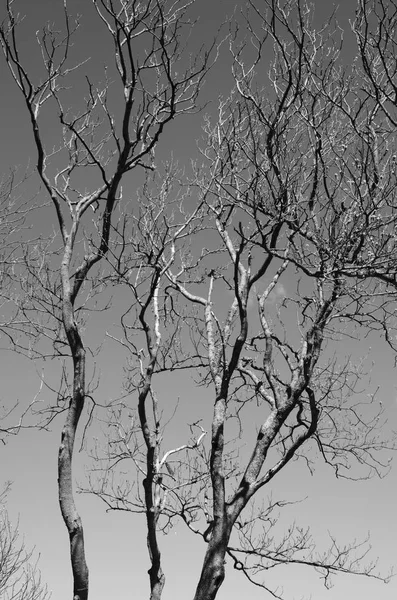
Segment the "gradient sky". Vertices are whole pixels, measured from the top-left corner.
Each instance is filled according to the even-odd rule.
[[[397,562],[395,504],[397,488],[397,472],[395,467],[386,478],[360,482],[337,481],[330,470],[320,464],[312,477],[293,462],[275,481],[271,490],[275,497],[292,500],[308,499],[288,510],[286,522],[295,520],[302,525],[311,525],[320,545],[326,544],[327,532],[340,537],[341,542],[364,537],[370,530],[372,538],[372,558],[379,558],[379,567],[384,573]],[[70,600],[72,587],[67,534],[59,512],[57,494],[57,452],[63,416],[54,422],[52,432],[23,431],[1,448],[0,481],[13,480],[13,486],[9,498],[9,511],[14,522],[19,517],[19,527],[28,547],[35,546],[40,554],[42,577],[52,591],[54,600]],[[144,519],[125,513],[106,514],[100,501],[93,497],[79,495],[76,500],[85,530],[87,560],[90,571],[90,599],[95,600],[148,598],[147,558]],[[268,582],[284,587],[286,598],[311,598],[315,600],[346,600],[351,598],[393,600],[397,597],[397,579],[386,585],[367,578],[342,576],[334,577],[334,589],[325,590],[318,576],[308,569],[289,567],[268,575]],[[0,172],[16,165],[23,169],[36,158],[28,122],[21,97],[1,61],[0,127]],[[193,597],[205,549],[203,541],[178,525],[161,541],[166,579],[163,600],[183,600]],[[25,358],[0,350],[1,383],[0,404],[9,405],[18,399],[23,408],[40,389],[39,366]],[[379,386],[378,397],[386,407],[389,423],[397,423],[396,371],[392,356],[381,342],[374,337],[360,344],[361,355],[374,362],[371,368],[372,389]],[[76,40],[76,56],[95,58],[85,67],[97,77],[108,58],[101,23],[94,19],[90,0],[68,0],[71,14],[82,13],[82,30]],[[61,0],[15,0],[16,11],[27,15],[23,27],[22,50],[33,69],[39,56],[32,49],[35,32],[47,19],[60,22]],[[196,390],[185,380],[178,388],[180,407],[170,433],[170,444],[177,445],[186,442],[187,430],[185,424],[203,416],[208,429],[211,410],[211,397],[201,398],[202,389]],[[197,0],[195,10],[201,21],[192,37],[193,43],[210,38],[224,19],[233,14],[234,5],[243,6],[243,0]],[[171,150],[176,157],[193,154],[201,120],[201,115],[181,119],[165,136],[159,154],[165,158]],[[101,359],[104,379],[99,390],[98,402],[105,402],[119,393],[124,356],[113,347],[106,347]],[[244,596],[253,600],[269,598],[260,588],[255,588],[233,569],[229,560],[226,579],[218,595],[219,600],[237,600]],[[203,95],[206,100],[216,99],[220,93],[226,93],[232,84],[225,48],[207,80]],[[345,28],[354,13],[355,0],[344,0],[338,11],[340,25]],[[84,452],[77,455],[75,461],[77,481],[83,482],[87,462]],[[330,9],[332,3],[322,0],[314,2],[319,22]],[[166,400],[172,408],[177,400],[174,389],[165,390]],[[40,225],[51,232],[53,215],[46,214]],[[351,39],[347,33],[345,55],[350,60]],[[40,396],[44,405],[49,396],[44,391]],[[4,13],[5,0],[1,0],[0,16]]]

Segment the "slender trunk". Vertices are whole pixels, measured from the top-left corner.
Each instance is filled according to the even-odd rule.
[[[73,600],[88,600],[88,568],[85,560],[84,541],[82,522],[75,505],[73,492],[72,462],[75,437],[78,424],[84,406],[85,392],[85,351],[75,324],[73,333],[66,328],[70,345],[72,352],[74,372],[73,393],[69,406],[65,423],[62,433],[58,459],[58,485],[60,509],[69,534],[71,562],[73,577]]]
[[[153,529],[148,525],[147,545],[151,562],[151,567],[148,571],[150,582],[150,600],[160,600],[165,583],[165,576],[161,567],[161,554],[157,543],[156,532],[153,536]]]
[[[157,537],[157,525],[161,510],[160,485],[158,480],[156,480],[155,467],[157,456],[158,447],[157,443],[150,434],[147,427],[146,414],[144,403],[146,395],[142,394],[140,400],[139,414],[140,414],[142,427],[148,447],[147,454],[147,475],[143,482],[145,497],[147,528],[147,545],[151,566],[148,571],[150,582],[150,600],[160,600],[165,583],[165,576],[162,570],[161,563],[161,554]]]
[[[145,309],[141,311],[140,319],[147,338],[147,346],[150,353],[151,359],[146,369],[146,380],[139,394],[138,411],[142,433],[145,441],[147,451],[146,456],[146,464],[147,472],[143,482],[145,501],[147,528],[147,545],[151,566],[148,571],[150,582],[150,600],[160,600],[165,583],[165,577],[161,565],[161,554],[157,537],[157,525],[161,510],[161,476],[158,472],[159,452],[161,436],[159,430],[159,417],[157,411],[157,401],[151,390],[151,382],[156,360],[156,355],[160,340],[160,335],[158,325],[158,315],[156,297],[156,292],[158,281],[157,277],[153,289],[154,305],[157,327],[155,327],[156,337],[156,342],[153,347],[151,332],[145,320]],[[150,431],[146,409],[146,402],[150,394],[152,398],[152,407],[155,424],[155,432]]]
[[[199,582],[195,593],[194,600],[214,600],[225,577],[225,557],[231,531],[231,525],[225,516],[214,526],[204,559],[203,565]]]
[[[160,565],[160,563],[157,564],[153,561],[152,565],[148,572],[150,579],[151,592],[150,595],[150,600],[160,600],[165,583],[165,577]]]
[[[145,494],[147,527],[147,546],[151,563],[151,567],[148,571],[150,582],[150,600],[160,600],[165,583],[165,576],[161,567],[161,553],[158,545],[157,534],[157,524],[159,513],[159,507],[153,501],[153,473],[149,473],[143,482]]]

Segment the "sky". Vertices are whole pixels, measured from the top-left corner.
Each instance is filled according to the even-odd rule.
[[[293,463],[274,480],[271,491],[273,495],[302,502],[287,509],[285,523],[295,520],[303,525],[310,525],[320,545],[325,544],[329,532],[345,542],[371,534],[372,558],[379,558],[379,569],[386,573],[397,561],[394,541],[396,537],[395,501],[397,489],[397,472],[394,467],[384,479],[355,482],[334,479],[332,471],[319,463],[313,475]],[[19,529],[29,549],[35,545],[43,578],[56,600],[69,600],[73,591],[69,562],[68,537],[60,515],[57,496],[57,454],[63,415],[52,423],[51,431],[23,430],[0,448],[0,484],[9,480],[13,482],[8,505],[11,518],[15,523],[19,517]],[[87,559],[90,571],[90,598],[97,600],[112,598],[119,600],[148,598],[147,558],[144,520],[140,516],[118,512],[106,513],[101,501],[89,495],[77,495],[77,505],[84,524]],[[387,585],[367,578],[341,575],[334,578],[334,588],[326,591],[318,575],[308,569],[290,567],[266,575],[266,581],[283,587],[287,599],[344,600],[349,598],[395,600],[397,592],[397,579]],[[17,164],[22,171],[35,160],[35,151],[22,99],[1,61],[0,130],[0,173]],[[181,524],[160,540],[166,577],[163,600],[183,600],[193,597],[205,549],[202,539],[187,532]],[[0,347],[1,404],[8,406],[19,400],[21,410],[37,395],[43,407],[52,394],[40,387],[40,365]],[[163,391],[168,413],[180,402],[166,441],[170,446],[184,443],[188,434],[186,423],[202,417],[210,428],[211,396],[202,398],[203,390],[195,389],[190,380],[182,379],[177,389],[171,386]],[[372,384],[363,393],[379,388],[377,397],[386,408],[388,423],[393,427],[397,421],[396,368],[389,350],[375,336],[359,344],[361,357],[367,354]],[[69,11],[82,13],[82,26],[73,51],[78,58],[93,57],[86,67],[97,78],[108,58],[109,48],[103,40],[103,26],[94,18],[90,1],[68,0]],[[39,57],[33,46],[35,31],[48,19],[59,23],[62,4],[59,0],[15,0],[15,9],[26,15],[21,39],[22,51],[29,67],[34,69]],[[192,35],[192,45],[210,39],[225,19],[232,19],[234,7],[245,5],[242,0],[198,0],[193,10],[200,20]],[[194,155],[202,114],[183,118],[165,135],[158,155],[165,159],[171,151],[176,158]],[[103,375],[97,401],[105,403],[119,394],[125,357],[117,346],[107,345],[97,364]],[[203,93],[204,100],[214,103],[220,94],[227,94],[232,83],[226,48],[222,48],[218,62],[209,74]],[[252,600],[271,598],[259,588],[255,588],[233,569],[229,560],[225,582],[218,595],[219,600],[236,600],[244,595]],[[85,452],[75,454],[75,470],[77,483],[84,484],[88,462]],[[347,27],[354,10],[354,0],[344,0],[338,10],[341,27]],[[53,217],[46,209],[35,227],[52,232]],[[315,0],[316,17],[320,22],[331,6],[326,0]],[[86,335],[100,343],[102,337],[93,327]],[[351,59],[351,38],[346,34],[346,60]],[[49,143],[56,143],[56,133],[48,130]],[[127,184],[132,191],[137,183],[131,178]],[[46,375],[51,380],[51,363],[46,369]],[[4,13],[5,0],[1,0],[0,16]],[[33,177],[31,191],[36,189]]]

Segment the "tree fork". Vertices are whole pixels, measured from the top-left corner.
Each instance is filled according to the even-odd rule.
[[[200,578],[194,598],[194,600],[214,600],[225,578],[225,557],[232,528],[232,524],[225,514],[214,525],[208,545],[204,560]]]

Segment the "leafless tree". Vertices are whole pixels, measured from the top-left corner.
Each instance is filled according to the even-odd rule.
[[[96,447],[94,453],[95,465],[91,474],[88,488],[81,490],[99,496],[109,509],[142,513],[146,515],[148,549],[151,565],[149,572],[151,600],[160,600],[165,583],[165,575],[162,568],[158,530],[168,530],[172,520],[179,512],[172,502],[182,489],[197,483],[191,469],[181,481],[180,465],[184,458],[189,465],[191,455],[200,448],[206,432],[199,423],[191,424],[191,440],[176,447],[163,451],[164,424],[161,417],[163,411],[161,387],[161,375],[167,372],[194,369],[204,365],[199,355],[184,354],[182,341],[188,322],[176,315],[169,304],[167,271],[174,263],[179,263],[182,249],[186,251],[195,233],[205,227],[202,202],[189,212],[190,191],[175,185],[181,175],[173,164],[165,165],[164,174],[148,178],[139,195],[138,205],[128,207],[115,227],[116,234],[113,246],[107,257],[110,267],[109,280],[121,287],[123,298],[127,298],[127,304],[121,315],[119,335],[107,334],[127,351],[128,363],[125,391],[126,397],[137,396],[137,410],[124,398],[117,400],[109,409],[105,453]],[[120,467],[125,460],[132,461],[136,471],[135,483],[121,479]],[[179,477],[174,473],[172,465],[175,460],[178,465]]]
[[[360,92],[363,104],[370,107],[374,116],[373,126],[368,128],[371,144],[372,154],[368,153],[368,159],[372,161],[376,168],[372,167],[373,177],[371,192],[382,210],[374,211],[369,217],[380,225],[378,235],[372,237],[371,257],[373,261],[372,265],[365,264],[366,268],[361,275],[365,276],[368,272],[378,277],[385,285],[387,290],[395,288],[396,280],[395,247],[393,201],[396,172],[396,156],[394,143],[397,122],[396,115],[395,88],[396,60],[395,49],[397,30],[396,2],[390,2],[361,0],[358,5],[353,28],[358,48],[357,77],[361,79]],[[391,337],[387,336],[388,342],[393,346]],[[379,198],[383,199],[383,204],[379,203]],[[394,151],[385,153],[385,149]]]
[[[17,170],[13,169],[1,178],[0,183],[0,308],[1,312],[0,323],[0,335],[3,350],[14,347],[10,330],[15,324],[17,309],[15,302],[15,294],[14,281],[20,264],[23,258],[23,249],[28,243],[29,238],[31,244],[35,244],[30,227],[29,218],[33,212],[39,210],[34,198],[25,199],[22,191],[25,182],[29,179],[28,175],[20,177]],[[26,418],[29,408],[25,406],[18,416],[16,412],[18,402],[8,401],[0,411],[0,431],[1,439],[4,443],[6,435],[15,434],[22,428],[26,426]]]
[[[15,173],[11,172],[8,176],[3,177],[0,183],[0,238],[1,242],[0,269],[0,286],[2,317],[2,321],[8,321],[13,318],[8,313],[7,308],[10,303],[10,272],[13,262],[13,255],[15,251],[15,240],[13,236],[16,228],[19,231],[21,224],[21,216],[18,210],[15,210],[15,202],[12,197],[12,193]],[[0,430],[3,439],[4,435],[14,431],[14,427],[1,425]],[[2,422],[6,419],[16,406],[14,405],[3,409]]]
[[[164,228],[160,243],[151,240],[143,255],[133,249],[139,276],[166,278],[162,293],[163,311],[154,308],[151,329],[144,318],[137,327],[152,333],[162,325],[179,341],[158,355],[159,338],[140,350],[135,346],[128,373],[138,368],[138,381],[148,375],[143,365],[150,365],[150,373],[165,369],[177,375],[180,364],[195,364],[202,385],[213,390],[213,414],[208,457],[201,443],[190,470],[192,490],[183,492],[183,460],[170,476],[161,477],[162,514],[166,519],[178,516],[208,544],[194,600],[214,600],[225,576],[225,559],[229,555],[235,568],[274,597],[284,598],[282,589],[273,589],[259,577],[261,572],[293,563],[319,570],[328,586],[332,573],[345,572],[381,578],[374,563],[366,562],[367,541],[342,546],[332,537],[328,551],[318,549],[308,530],[294,526],[283,533],[277,528],[278,514],[288,502],[271,500],[256,512],[252,510],[254,497],[295,460],[303,460],[310,470],[319,457],[333,468],[337,477],[365,478],[388,471],[388,451],[396,445],[386,437],[383,409],[373,395],[365,396],[360,384],[366,373],[343,350],[344,339],[352,343],[371,329],[382,331],[390,342],[394,326],[390,306],[394,296],[396,203],[395,134],[381,100],[362,83],[363,73],[358,62],[350,70],[342,66],[342,40],[331,21],[318,31],[313,25],[311,9],[305,2],[250,2],[246,23],[252,44],[240,40],[240,29],[229,32],[236,88],[231,96],[219,102],[218,116],[206,119],[202,166],[197,164],[193,185],[198,190],[202,224],[190,233],[190,251],[182,247],[170,262]],[[124,459],[136,459],[134,437],[140,430],[145,438],[146,418],[135,427],[121,426],[120,415],[112,416],[111,425],[117,431],[109,449],[110,466],[97,492],[111,508],[127,510],[152,506],[154,491],[137,502],[128,483],[121,493],[111,479],[112,469]],[[249,456],[240,463],[229,452],[230,436],[254,438]],[[157,221],[150,210],[139,217],[140,228],[148,217],[152,224],[143,230],[156,231]],[[370,36],[359,11],[355,26],[356,34],[363,30],[369,47]],[[156,416],[149,435],[159,435]],[[265,88],[259,88],[265,70],[269,73]],[[190,323],[191,334],[182,333],[182,324]],[[154,395],[155,415],[159,409]]]
[[[33,552],[26,551],[25,544],[20,539],[18,530],[18,526],[13,526],[8,515],[6,504],[6,496],[9,489],[9,484],[0,495],[0,596],[5,600],[49,600],[50,596],[45,585],[42,584],[40,574],[37,567],[37,561],[34,563]]]
[[[291,469],[298,459],[311,470],[319,460],[334,468],[335,476],[362,479],[387,473],[389,452],[396,444],[387,437],[384,413],[374,394],[364,394],[365,365],[355,364],[344,348],[372,329],[381,332],[393,348],[395,279],[396,169],[394,62],[395,24],[394,3],[360,1],[353,28],[358,44],[358,60],[349,68],[344,65],[342,37],[333,19],[316,30],[312,9],[304,0],[251,0],[245,14],[231,26],[229,38],[235,89],[205,121],[201,163],[196,163],[188,182],[170,166],[152,178],[152,152],[167,122],[180,112],[193,110],[208,58],[177,76],[170,61],[178,60],[183,19],[180,4],[121,2],[117,13],[112,2],[93,2],[115,43],[116,69],[124,90],[121,124],[113,115],[107,87],[98,90],[89,81],[86,107],[72,116],[62,106],[63,77],[73,72],[66,62],[73,28],[66,14],[67,36],[59,39],[48,29],[40,39],[48,77],[35,87],[20,62],[11,5],[2,36],[6,59],[27,103],[38,151],[38,173],[55,206],[63,244],[38,249],[35,261],[54,250],[54,261],[30,272],[50,294],[43,311],[52,318],[47,334],[58,349],[67,342],[74,364],[74,380],[60,452],[60,502],[70,535],[75,598],[87,598],[88,576],[84,555],[82,529],[73,501],[71,463],[75,433],[87,393],[80,311],[98,281],[128,292],[118,334],[109,335],[127,351],[125,397],[110,408],[106,452],[94,451],[96,462],[88,490],[102,498],[108,508],[143,513],[146,519],[151,600],[159,600],[165,583],[159,538],[178,518],[207,545],[194,600],[214,600],[224,579],[226,558],[250,581],[277,599],[286,596],[260,576],[268,570],[295,564],[318,571],[328,587],[333,573],[352,573],[388,580],[367,557],[367,540],[342,546],[332,537],[328,549],[320,550],[308,529],[295,525],[280,531],[278,515],[289,503],[279,499],[258,500],[281,471]],[[161,386],[165,376],[178,384],[180,373],[193,371],[192,383],[214,402],[210,428],[204,421],[191,423],[191,438],[175,447],[165,447]],[[50,170],[51,156],[45,156],[38,116],[42,107],[54,101],[65,136]],[[148,175],[137,204],[123,205],[120,185],[123,175],[139,165]],[[98,173],[91,192],[78,188],[78,172],[89,167]],[[136,479],[122,478],[120,464],[132,460]],[[148,36],[146,55],[132,52],[132,44]],[[79,227],[91,206],[95,224],[87,223],[84,237]],[[53,269],[61,261],[61,280],[56,282]],[[249,454],[236,449],[244,438]],[[64,207],[71,224],[67,230]]]
[[[60,274],[59,282],[48,285],[45,279],[53,264],[42,269],[47,296],[38,308],[39,312],[48,308],[57,333],[60,322],[73,363],[73,384],[59,451],[58,473],[60,507],[69,535],[74,585],[73,600],[85,600],[88,595],[88,571],[84,549],[83,527],[74,502],[72,482],[72,458],[76,432],[86,397],[86,352],[76,311],[90,273],[94,271],[111,246],[112,218],[115,206],[122,201],[122,178],[136,168],[153,170],[154,150],[165,128],[180,114],[195,110],[202,81],[209,67],[209,52],[205,48],[189,61],[184,53],[185,41],[191,26],[187,13],[191,3],[149,0],[143,3],[106,0],[92,0],[103,35],[108,35],[114,46],[114,68],[105,72],[105,81],[99,88],[88,75],[80,104],[76,102],[72,108],[67,108],[67,81],[71,81],[76,70],[84,66],[70,62],[71,41],[80,23],[68,14],[66,3],[64,7],[64,31],[59,33],[49,25],[36,35],[43,60],[44,77],[37,77],[26,70],[18,41],[19,16],[14,12],[14,0],[7,0],[8,17],[0,29],[0,36],[5,58],[12,76],[24,99],[37,151],[37,173],[54,207],[61,241],[56,252]],[[51,115],[56,112],[54,126],[59,132],[59,144],[52,150],[46,150],[46,127],[42,121],[43,114]],[[120,99],[112,100],[110,79],[115,76],[121,84]],[[91,178],[83,177],[89,170]]]
[[[310,464],[313,441],[325,461],[334,467],[337,476],[350,476],[355,462],[360,478],[388,467],[383,450],[389,447],[378,428],[382,409],[370,400],[367,407],[355,395],[360,374],[352,368],[349,357],[338,356],[338,340],[363,335],[366,326],[384,331],[389,340],[394,326],[388,306],[394,295],[370,275],[387,270],[393,277],[396,215],[395,133],[377,99],[362,91],[361,72],[355,67],[350,71],[341,65],[341,40],[329,22],[320,32],[314,29],[310,7],[303,2],[264,2],[264,8],[251,1],[247,24],[255,55],[253,62],[247,64],[245,40],[239,44],[238,32],[232,32],[231,43],[236,90],[229,99],[220,103],[218,121],[206,124],[207,143],[203,151],[210,164],[211,198],[209,206],[231,266],[216,266],[210,273],[207,294],[193,294],[179,276],[170,273],[170,280],[185,299],[201,305],[205,316],[209,367],[214,389],[210,468],[213,500],[211,531],[195,600],[214,599],[224,576],[224,560],[228,551],[235,564],[249,579],[263,567],[295,561],[323,570],[326,584],[332,570],[355,571],[356,546],[341,549],[333,539],[330,554],[317,558],[305,531],[285,537],[276,549],[271,548],[271,536],[253,537],[252,520],[241,519],[242,512],[254,495],[294,458],[302,458]],[[242,406],[255,399],[268,406],[266,419],[258,425],[258,436],[236,486],[228,489],[224,463],[225,427],[229,415],[239,415]],[[218,317],[214,297],[220,285],[233,296],[227,317]],[[259,91],[257,85],[261,68],[268,68],[268,85]],[[233,529],[237,524],[241,545],[230,544]],[[373,564],[359,569],[363,574],[373,575]],[[257,302],[258,318],[253,318],[250,302]],[[269,66],[264,63],[270,46],[274,54]],[[202,189],[208,197],[208,176],[202,180]],[[273,504],[263,513],[265,521],[274,509]]]

